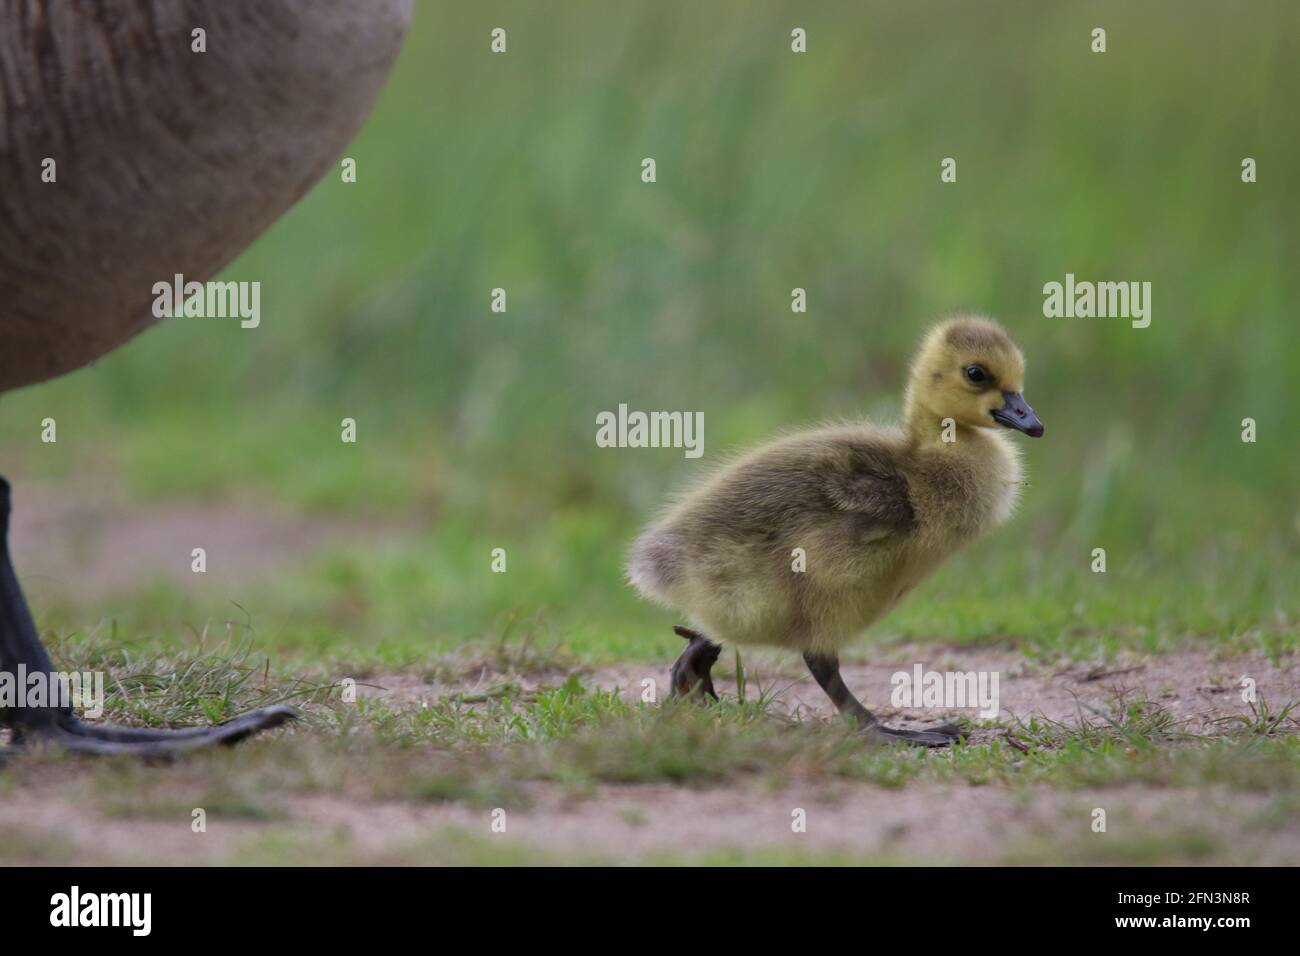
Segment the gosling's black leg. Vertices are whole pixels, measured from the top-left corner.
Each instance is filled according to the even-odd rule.
[[[869,736],[882,742],[892,743],[896,742],[929,747],[945,746],[955,743],[964,733],[954,725],[949,724],[923,731],[890,728],[881,724],[876,716],[863,706],[846,686],[840,674],[838,657],[834,655],[816,655],[810,652],[803,655],[804,660],[816,681],[828,695],[840,714],[852,718]]]
[[[711,678],[711,669],[720,654],[721,646],[711,641],[702,634],[684,626],[675,626],[673,631],[688,641],[687,646],[672,667],[670,697],[702,697],[706,695],[715,700],[719,699]]]
[[[0,726],[12,729],[14,750],[44,743],[75,753],[138,755],[144,757],[164,757],[215,744],[232,744],[261,730],[277,726],[297,716],[293,708],[278,706],[259,709],[212,727],[158,730],[92,724],[77,719],[67,701],[47,706],[0,707]],[[24,674],[55,673],[53,664],[41,642],[12,565],[7,542],[11,504],[9,483],[0,477],[0,673],[10,674],[16,685],[21,667]]]

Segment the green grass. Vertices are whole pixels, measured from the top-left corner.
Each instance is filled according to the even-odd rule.
[[[94,666],[112,668],[104,718],[147,726],[219,720],[255,706],[292,701],[305,709],[303,733],[323,737],[321,753],[350,764],[383,765],[369,795],[489,803],[507,793],[522,801],[521,781],[545,781],[581,792],[601,783],[673,783],[705,787],[760,777],[773,787],[790,780],[841,779],[897,788],[919,781],[1026,787],[1042,784],[1068,788],[1117,786],[1135,783],[1173,787],[1221,785],[1242,790],[1284,792],[1300,784],[1300,722],[1294,714],[1297,700],[1273,707],[1266,699],[1252,705],[1252,716],[1218,721],[1216,732],[1193,734],[1157,701],[1116,698],[1107,711],[1081,710],[1078,720],[971,723],[974,743],[940,751],[875,747],[850,727],[782,717],[768,691],[705,708],[671,701],[663,705],[629,704],[618,693],[589,688],[576,673],[527,691],[504,674],[470,692],[454,691],[417,703],[359,697],[353,704],[343,701],[341,687],[275,676],[250,661],[244,646],[234,644],[185,661],[123,659],[110,650],[89,655]],[[327,790],[320,766],[309,759],[296,786]],[[226,790],[245,770],[220,776],[214,805],[244,805]]]
[[[590,688],[578,673],[564,674],[561,662],[504,646],[472,663],[461,653],[430,664],[426,676],[453,684],[441,696],[343,699],[340,686],[279,675],[238,640],[210,637],[203,655],[156,658],[125,654],[102,635],[55,649],[111,671],[106,720],[146,725],[203,721],[271,702],[292,701],[303,709],[303,721],[232,750],[201,752],[168,766],[114,759],[78,763],[70,776],[65,758],[40,753],[9,762],[0,774],[0,792],[15,796],[58,773],[57,801],[84,808],[106,827],[161,827],[175,841],[199,807],[224,841],[213,863],[626,863],[627,856],[610,852],[564,852],[529,843],[504,845],[457,827],[381,850],[349,831],[323,832],[304,819],[302,800],[345,802],[355,814],[382,821],[385,806],[454,806],[483,819],[496,807],[526,814],[561,802],[579,814],[608,787],[623,787],[623,824],[633,828],[646,825],[636,794],[654,786],[728,792],[742,807],[776,793],[801,793],[831,805],[866,790],[896,792],[899,798],[974,788],[995,790],[1000,802],[1034,807],[1034,823],[1013,839],[1001,839],[994,857],[1010,863],[1171,864],[1252,860],[1261,840],[1290,826],[1300,785],[1300,737],[1295,700],[1276,705],[1261,699],[1245,717],[1218,721],[1196,734],[1157,701],[1117,696],[1104,709],[1081,708],[1079,719],[973,723],[967,743],[939,751],[877,747],[847,725],[790,718],[773,705],[770,688],[749,683],[744,701],[726,695],[718,705],[629,703],[616,693]],[[884,844],[877,853],[812,851],[775,847],[641,854],[654,863],[846,865],[918,862]],[[1244,836],[1232,840],[1200,819],[1132,830],[1141,795],[1163,793],[1251,803],[1232,818]],[[6,844],[7,859],[56,863],[67,858],[29,835]],[[120,848],[93,847],[76,857],[122,863],[168,852],[140,844],[126,857]],[[1118,837],[1090,835],[1084,822],[1095,805],[1111,807]],[[925,857],[928,862],[962,862],[955,854]],[[522,684],[522,675],[554,675]]]
[[[254,647],[284,663],[306,667],[323,662],[389,668],[417,667],[461,648],[483,651],[506,644],[526,646],[540,658],[602,663],[626,660],[670,662],[681,641],[669,630],[679,617],[641,602],[621,578],[623,530],[597,518],[576,514],[547,521],[523,544],[511,544],[506,574],[489,572],[491,550],[502,541],[449,523],[397,545],[348,551],[335,548],[261,584],[246,585],[224,600],[205,600],[158,581],[99,604],[89,614],[84,604],[61,599],[37,610],[43,625],[67,637],[115,626],[122,639],[155,654],[187,644],[193,631],[251,625]],[[1297,567],[1256,554],[1204,569],[1111,570],[1104,575],[1035,560],[1032,555],[1002,556],[1003,544],[995,539],[953,562],[874,629],[871,640],[849,649],[848,655],[870,655],[871,643],[936,642],[952,646],[1011,645],[1035,660],[1108,660],[1124,649],[1156,654],[1184,646],[1207,647],[1225,655],[1261,651],[1275,660],[1300,648],[1300,620],[1283,593]]]
[[[205,631],[194,636],[195,653],[142,653],[137,646],[125,646],[116,640],[116,631],[60,642],[51,649],[67,671],[105,673],[104,711],[118,720],[148,726],[166,726],[221,722],[254,707],[322,701],[328,697],[331,685],[271,674],[268,659],[251,655],[250,640],[210,635]]]

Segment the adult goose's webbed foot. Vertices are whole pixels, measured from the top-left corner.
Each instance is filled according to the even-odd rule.
[[[683,626],[674,626],[674,632],[688,641],[687,646],[672,667],[671,676],[671,697],[694,697],[701,698],[706,695],[714,700],[718,699],[711,677],[711,669],[719,656],[722,647],[698,632]]]
[[[48,746],[72,753],[106,755],[129,755],[147,758],[163,758],[214,745],[232,745],[258,732],[275,727],[296,718],[296,712],[288,706],[274,706],[250,711],[218,725],[167,730],[90,723],[79,719],[66,710],[55,711],[53,720],[43,719],[49,712],[26,722],[20,713],[18,720],[12,720],[15,748],[32,749]]]
[[[913,746],[932,747],[948,746],[958,742],[966,734],[953,723],[926,730],[916,731],[886,727],[879,722],[878,718],[860,703],[844,683],[840,674],[838,658],[834,655],[818,655],[810,652],[803,655],[806,664],[815,679],[830,698],[839,713],[852,718],[870,738],[881,743],[905,743]]]
[[[167,730],[123,727],[86,722],[76,717],[67,701],[46,700],[39,706],[0,706],[0,726],[12,730],[13,750],[48,746],[75,753],[167,757],[207,746],[233,744],[259,731],[278,726],[296,717],[296,712],[288,706],[275,706],[251,711],[216,726]],[[0,477],[0,673],[8,675],[16,688],[23,689],[28,681],[19,678],[39,674],[51,675],[46,686],[52,690],[59,687],[54,666],[41,642],[12,565],[7,542],[10,508],[10,489],[7,481]]]

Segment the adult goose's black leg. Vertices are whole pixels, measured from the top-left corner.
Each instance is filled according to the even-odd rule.
[[[806,652],[803,657],[812,675],[830,698],[840,714],[854,719],[866,734],[884,743],[906,743],[911,745],[932,747],[952,745],[964,734],[956,725],[949,724],[923,731],[915,731],[886,727],[867,709],[858,701],[844,683],[840,674],[838,658],[834,655],[817,655]]]
[[[297,716],[293,709],[282,705],[256,710],[212,727],[160,730],[91,724],[77,718],[67,703],[58,706],[0,708],[0,725],[11,728],[15,749],[47,744],[75,753],[138,755],[142,757],[164,757],[215,744],[232,744],[254,733],[285,723]],[[16,687],[19,672],[55,674],[53,663],[42,645],[13,568],[8,548],[9,517],[11,508],[9,483],[0,477],[0,671],[11,675]]]
[[[711,669],[720,654],[721,646],[696,631],[683,626],[674,626],[674,632],[688,641],[687,646],[674,664],[671,671],[671,697],[694,697],[701,698],[706,695],[714,700],[718,699],[711,677]]]

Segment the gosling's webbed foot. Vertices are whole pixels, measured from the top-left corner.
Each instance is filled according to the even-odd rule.
[[[804,659],[813,677],[827,694],[840,714],[853,720],[869,738],[880,743],[904,743],[915,746],[932,747],[950,746],[966,736],[966,732],[954,724],[948,724],[922,731],[917,731],[886,727],[855,698],[842,679],[837,656],[832,653],[805,652]]]
[[[898,728],[891,728],[876,723],[864,728],[865,732],[873,739],[883,743],[905,743],[913,746],[930,747],[950,746],[958,742],[968,734],[955,724],[947,724],[926,730],[916,731]]]
[[[42,721],[35,726],[15,728],[14,749],[34,749],[47,746],[71,753],[103,755],[126,755],[147,758],[164,758],[215,745],[230,746],[255,733],[278,726],[297,718],[297,712],[291,707],[278,705],[248,712],[218,725],[170,730],[136,728],[88,723],[65,712],[52,721]]]
[[[683,626],[674,626],[674,632],[688,641],[687,646],[674,664],[671,671],[671,696],[708,696],[715,700],[719,699],[711,678],[711,669],[721,653],[721,646],[698,632]]]

